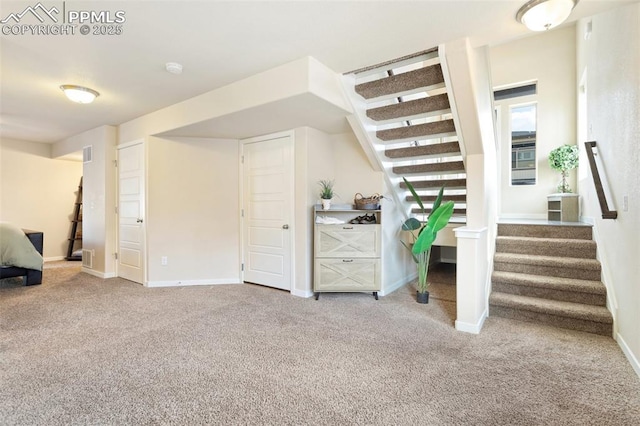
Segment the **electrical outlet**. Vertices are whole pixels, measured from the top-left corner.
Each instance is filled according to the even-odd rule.
[[[623,198],[623,211],[627,212],[629,207],[628,196],[629,195],[624,195]]]
[[[166,256],[162,256],[161,259],[161,265],[163,266],[167,266],[168,264],[168,257]]]

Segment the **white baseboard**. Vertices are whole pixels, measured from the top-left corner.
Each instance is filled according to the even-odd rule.
[[[385,296],[390,294],[394,292],[409,283],[417,279],[417,272],[411,274],[406,277],[404,277],[389,285],[384,287],[379,293],[380,296]]]
[[[149,281],[144,285],[147,287],[176,287],[187,286],[210,285],[240,284],[243,283],[237,278],[231,278],[227,279],[214,279],[192,280],[178,280],[156,281]]]
[[[455,325],[456,330],[469,333],[475,334],[479,334],[487,317],[487,309],[482,314],[480,318],[477,323],[473,324],[460,321],[456,320]]]
[[[298,297],[307,298],[311,297],[315,294],[314,293],[313,291],[306,290],[302,290],[292,289],[291,292],[291,294]]]
[[[616,336],[616,340],[618,344],[627,358],[630,363],[636,374],[640,377],[640,361],[636,357],[627,344],[621,335],[618,333]]]
[[[65,258],[65,256],[54,256],[52,257],[48,257],[43,259],[45,263],[46,262],[50,262],[64,260]]]
[[[86,267],[82,267],[82,272],[86,273],[93,276],[104,279],[113,278],[117,277],[116,276],[115,272],[106,273],[87,268]]]

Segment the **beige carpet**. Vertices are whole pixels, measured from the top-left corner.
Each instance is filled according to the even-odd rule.
[[[640,418],[640,381],[612,338],[499,318],[489,318],[479,336],[454,331],[455,303],[433,297],[428,305],[417,304],[408,286],[376,302],[370,294],[323,294],[319,301],[294,297],[285,292],[252,285],[229,285],[150,289],[119,279],[103,280],[80,273],[77,262],[70,267],[46,267],[42,286],[25,287],[6,285],[0,289],[0,425],[215,424],[366,425],[637,425]]]

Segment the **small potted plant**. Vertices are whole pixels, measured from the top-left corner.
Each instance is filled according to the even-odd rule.
[[[331,201],[334,196],[334,189],[333,191],[334,184],[334,180],[319,180],[318,183],[321,189],[319,195],[321,199],[322,205],[323,210],[327,210],[330,209]]]
[[[561,172],[562,179],[557,188],[559,193],[571,193],[572,191],[567,181],[567,178],[570,170],[574,169],[578,166],[579,158],[578,147],[575,145],[569,145],[565,144],[551,151],[549,155],[549,166],[553,169]]]
[[[453,213],[454,205],[454,201],[448,201],[441,205],[444,187],[442,187],[433,205],[432,210],[424,224],[415,218],[410,218],[405,221],[402,226],[402,231],[410,231],[413,241],[412,247],[407,246],[402,240],[401,243],[410,250],[413,258],[417,265],[418,272],[417,291],[417,299],[418,303],[428,303],[429,295],[428,289],[429,283],[427,279],[431,250],[433,243],[436,239],[437,233],[447,225]],[[421,199],[410,182],[403,178],[406,185],[421,209],[423,214],[427,214]]]

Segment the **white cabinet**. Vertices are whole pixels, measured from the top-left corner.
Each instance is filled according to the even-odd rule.
[[[358,210],[346,208],[333,208],[329,210],[323,210],[317,205],[315,209],[314,246],[314,290],[317,300],[320,292],[372,292],[376,299],[381,286],[381,210]],[[339,224],[319,223],[318,216],[321,223],[327,219],[337,219],[344,222]],[[364,218],[358,223],[350,223],[353,219]]]

